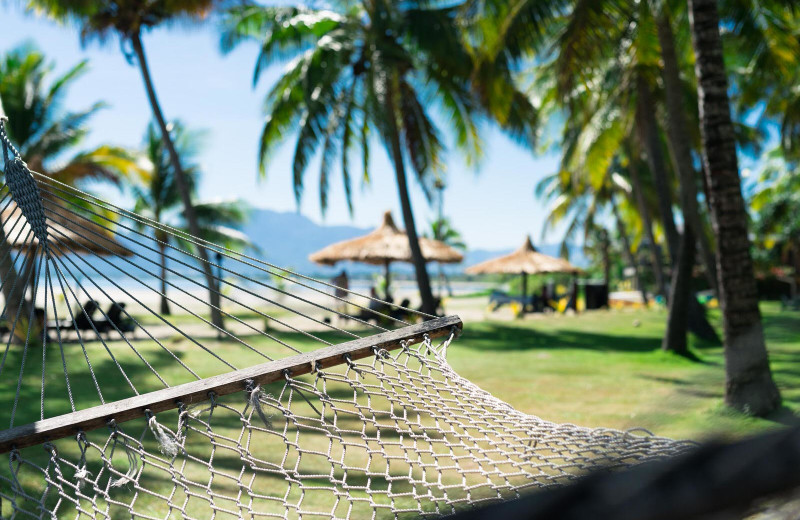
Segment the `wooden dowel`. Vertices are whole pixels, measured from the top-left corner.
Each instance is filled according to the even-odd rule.
[[[327,368],[344,363],[344,356],[348,355],[354,360],[374,355],[373,349],[394,350],[401,347],[401,343],[413,344],[421,342],[426,335],[432,339],[449,335],[453,330],[458,335],[464,325],[458,316],[448,316],[363,338],[204,379],[160,390],[13,428],[0,432],[0,453],[23,448],[76,435],[80,431],[88,431],[105,427],[112,418],[117,424],[143,417],[146,409],[156,413],[177,408],[180,404],[187,405],[208,400],[211,393],[220,396],[245,391],[246,381],[251,380],[260,385],[270,383],[284,378],[284,372],[288,369],[293,377],[313,372],[314,367]]]

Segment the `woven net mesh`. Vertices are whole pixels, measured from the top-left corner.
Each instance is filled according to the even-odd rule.
[[[9,429],[0,431],[0,512],[4,518],[211,519],[238,518],[389,518],[445,515],[473,505],[513,498],[526,491],[562,485],[593,470],[612,470],[681,453],[694,445],[644,434],[555,424],[518,411],[456,374],[446,360],[447,350],[462,322],[457,317],[439,318],[342,288],[198,238],[30,170],[8,138],[0,118],[5,181],[0,187],[0,291],[5,299],[0,315],[0,333],[6,346],[0,360],[0,392],[8,403],[0,412]],[[297,373],[261,387],[255,381],[274,381],[279,367],[294,367]],[[309,359],[317,361],[311,374]]]
[[[11,453],[0,486],[4,515],[13,518],[71,517],[76,518],[376,518],[437,516],[453,512],[465,506],[517,497],[524,490],[560,486],[590,471],[626,467],[682,453],[693,445],[649,435],[552,423],[518,411],[455,373],[444,358],[452,337],[436,345],[429,340],[391,352],[377,350],[375,356],[296,378],[287,374],[284,382],[219,398],[210,395],[209,402],[119,425],[110,423],[107,431],[80,433],[77,437]]]

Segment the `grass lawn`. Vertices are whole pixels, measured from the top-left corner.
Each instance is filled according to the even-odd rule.
[[[770,419],[753,418],[728,410],[723,403],[724,379],[723,348],[692,340],[691,348],[701,361],[693,361],[659,350],[666,317],[665,311],[618,310],[590,312],[579,316],[557,316],[513,322],[487,322],[467,324],[464,335],[449,351],[449,361],[459,373],[520,410],[556,422],[568,422],[584,426],[621,428],[644,427],[659,435],[700,440],[712,436],[738,436],[795,421],[795,414],[800,408],[800,314],[780,311],[778,304],[766,303],[762,307],[772,369],[783,397],[784,407]],[[719,316],[711,311],[709,318],[718,326]]]
[[[693,342],[694,361],[659,351],[665,318],[664,311],[598,311],[575,316],[530,317],[526,320],[465,323],[464,335],[449,348],[448,360],[459,373],[520,410],[556,422],[568,422],[584,426],[626,429],[643,426],[658,435],[699,440],[712,436],[738,436],[795,421],[794,412],[800,409],[800,315],[779,311],[776,305],[764,304],[763,312],[773,371],[784,397],[784,408],[771,419],[756,419],[727,410],[722,403],[724,372],[722,348]],[[131,395],[111,358],[99,342],[87,344],[86,348],[107,402]],[[38,351],[28,356],[21,393],[27,406],[18,408],[15,425],[38,420],[41,377],[41,356]],[[58,348],[48,352],[46,414],[52,415],[69,411]],[[160,387],[157,380],[122,341],[108,344],[120,364],[126,367],[140,393]],[[137,341],[136,346],[160,374],[170,382],[186,380],[179,365],[149,340]],[[203,344],[240,368],[265,361],[252,353],[246,353],[237,342],[209,340]],[[76,368],[70,379],[77,408],[98,404],[93,382]],[[196,348],[177,336],[166,342],[181,360],[190,361]],[[83,351],[76,342],[64,349],[69,367],[87,366]],[[319,347],[299,334],[281,334],[281,338],[304,351]],[[242,427],[234,416],[229,424],[220,424],[219,431],[235,437]],[[287,355],[261,338],[247,338],[254,345],[278,355]],[[10,353],[4,369],[19,372],[21,357],[19,352]],[[198,372],[201,377],[224,371],[224,367],[208,363]],[[271,457],[280,457],[284,444],[269,445],[259,446]],[[265,479],[263,490],[286,490],[284,481]],[[1,387],[0,400],[11,404],[17,388]],[[65,440],[62,453],[77,456],[75,442]],[[200,481],[209,478],[205,469],[199,466],[193,476]],[[325,438],[310,441],[310,448],[324,450]],[[205,503],[200,501],[189,508],[202,517]],[[37,485],[35,476],[19,476],[24,485]],[[166,413],[158,418],[168,425],[174,424],[174,417]],[[8,407],[0,412],[0,421],[8,422]],[[147,496],[138,501],[139,507],[150,507]],[[329,472],[330,466],[323,460],[318,469]],[[153,444],[149,433],[144,436],[144,444]],[[325,336],[328,341],[342,341],[329,334]],[[165,481],[163,492],[168,492],[169,482]],[[316,507],[328,507],[322,500]]]

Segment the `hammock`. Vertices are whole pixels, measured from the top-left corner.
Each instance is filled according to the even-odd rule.
[[[0,192],[0,288],[4,294],[5,347],[0,364],[0,391],[9,402],[0,415],[10,426],[0,433],[0,452],[7,462],[0,471],[0,511],[4,518],[368,518],[442,516],[477,504],[519,497],[524,491],[560,486],[594,470],[627,467],[685,452],[695,445],[639,433],[556,424],[519,412],[455,373],[446,360],[447,351],[462,331],[458,316],[437,317],[389,304],[349,290],[347,299],[336,296],[334,286],[209,242],[144,217],[28,169],[8,139],[0,122],[6,180]],[[167,315],[156,309],[161,298],[180,314]]]

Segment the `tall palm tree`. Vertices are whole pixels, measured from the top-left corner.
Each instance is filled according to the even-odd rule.
[[[630,2],[622,0],[599,0],[595,2],[561,2],[561,9],[551,20],[550,51],[541,55],[539,70],[552,77],[548,80],[551,93],[536,92],[540,98],[558,106],[559,117],[565,121],[562,145],[565,156],[572,156],[574,161],[589,163],[586,168],[571,170],[587,176],[591,183],[602,179],[612,162],[617,159],[625,142],[635,137],[644,153],[657,195],[658,209],[670,259],[675,267],[669,296],[670,318],[690,314],[702,315],[699,303],[692,296],[690,285],[694,255],[682,242],[695,242],[695,237],[705,238],[704,234],[693,233],[697,210],[697,175],[693,170],[679,177],[679,200],[688,208],[684,213],[686,233],[681,236],[675,223],[675,184],[673,173],[679,171],[672,153],[673,165],[668,159],[664,144],[663,127],[658,108],[662,105],[662,68],[663,60],[653,6],[648,2]],[[687,346],[685,319],[669,319],[664,348],[685,353]],[[558,4],[554,2],[522,2],[529,7]],[[703,255],[707,273],[713,273],[713,265],[708,256]],[[551,9],[534,10],[530,14],[534,16],[541,12],[552,16]],[[689,321],[695,332],[709,332],[709,327],[697,328]],[[681,251],[685,251],[686,262],[679,262]]]
[[[192,235],[199,236],[201,231],[195,209],[192,205],[191,188],[185,171],[181,164],[179,155],[171,139],[169,129],[158,99],[148,65],[142,39],[142,33],[158,26],[183,21],[199,21],[206,17],[217,2],[213,0],[154,0],[146,2],[134,0],[31,0],[28,5],[33,9],[43,11],[56,20],[67,20],[75,22],[80,26],[81,41],[96,39],[102,42],[115,33],[119,38],[122,49],[130,47],[131,53],[125,52],[128,59],[136,58],[154,118],[158,126],[175,173],[176,184],[183,204],[188,227]],[[219,292],[206,249],[198,246],[197,252],[208,287],[212,323],[219,328],[224,327],[220,304]]]
[[[709,191],[712,222],[717,238],[717,259],[719,283],[719,297],[723,316],[726,368],[726,402],[731,406],[746,413],[761,416],[773,411],[780,404],[780,394],[772,378],[764,338],[748,235],[748,221],[742,192],[728,90],[728,83],[723,56],[717,0],[688,0],[697,81],[702,140],[702,158]]]
[[[130,187],[134,200],[134,211],[147,217],[158,224],[176,228],[185,233],[189,233],[175,171],[164,142],[156,125],[151,123],[148,127],[145,136],[145,151],[150,167],[150,174]],[[253,246],[246,236],[235,229],[246,221],[247,213],[241,201],[225,202],[196,202],[193,195],[192,203],[197,216],[200,232],[197,236],[205,240],[231,248],[243,248]],[[199,146],[199,135],[187,130],[179,123],[173,123],[169,127],[174,145],[180,156],[191,192],[195,192],[200,171],[195,159]],[[167,293],[168,279],[167,250],[174,236],[157,226],[154,231],[160,258],[160,313],[170,315],[169,300]],[[177,244],[196,253],[196,245],[176,237]],[[148,228],[142,223],[136,223],[141,232]]]
[[[474,69],[456,22],[460,10],[424,1],[369,0],[350,3],[351,9],[336,3],[337,10],[285,7],[237,6],[228,11],[223,30],[223,47],[226,51],[245,39],[255,39],[262,43],[253,78],[257,82],[263,68],[276,58],[295,58],[266,97],[267,116],[261,136],[259,157],[262,174],[276,145],[288,134],[297,131],[293,167],[295,195],[301,198],[306,168],[312,155],[321,149],[322,158],[319,179],[321,205],[324,211],[333,162],[339,155],[345,192],[350,201],[351,181],[349,163],[351,148],[361,146],[365,180],[368,176],[369,135],[374,131],[385,146],[393,165],[396,183],[424,312],[433,314],[435,305],[425,264],[420,248],[408,188],[406,166],[408,162],[429,199],[444,148],[438,127],[430,116],[431,105],[440,108],[454,133],[456,142],[474,160],[480,153],[479,116],[488,113],[479,104],[469,81]],[[499,125],[522,137],[526,128],[523,118],[534,110],[526,98],[510,94],[509,103],[515,116],[503,118]]]
[[[88,180],[107,181],[118,185],[124,180],[141,174],[132,153],[118,147],[106,145],[88,149],[79,149],[89,131],[88,124],[92,117],[105,106],[101,102],[76,112],[66,110],[63,105],[67,90],[87,71],[88,63],[84,60],[58,76],[54,74],[55,65],[47,60],[46,56],[30,44],[23,44],[7,52],[0,60],[0,96],[7,119],[5,126],[9,137],[16,146],[22,158],[31,169],[68,185],[79,185]],[[15,280],[35,277],[17,273],[12,256],[5,256],[0,267],[0,279],[8,281],[2,286],[6,305],[6,317],[12,324],[19,308],[21,320],[30,315],[29,304],[25,300],[25,283],[15,284]]]

